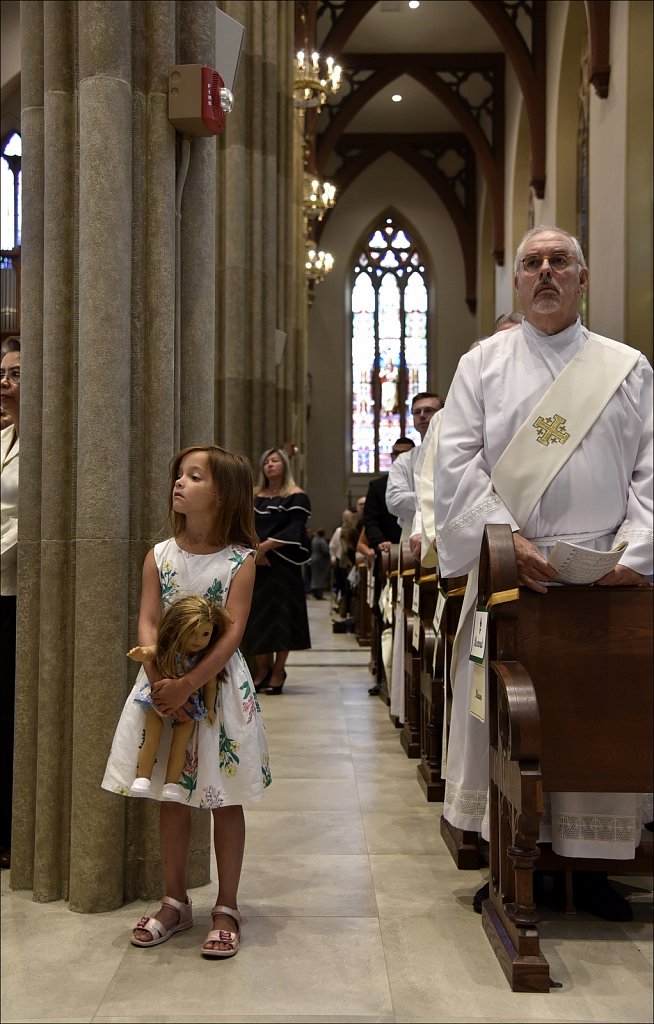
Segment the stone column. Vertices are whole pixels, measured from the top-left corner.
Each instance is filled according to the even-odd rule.
[[[22,303],[24,368],[21,461],[15,825],[12,853],[12,886],[33,889],[35,900],[69,899],[71,909],[96,913],[138,897],[152,900],[162,894],[157,805],[106,794],[99,788],[115,727],[136,671],[124,654],[135,641],[143,556],[167,527],[168,469],[181,425],[174,413],[174,267],[175,133],[167,118],[168,65],[180,61],[175,45],[181,6],[160,0],[149,2],[27,2],[22,11],[23,64],[22,71],[24,170],[23,285]],[[188,364],[203,386],[201,399],[188,393],[187,431],[196,420],[213,428],[213,256],[201,237],[195,243],[205,251],[201,328],[190,327]],[[209,882],[210,815],[194,811],[189,886]],[[214,203],[213,185],[191,198],[191,229]],[[205,43],[210,33],[213,5],[203,4]]]
[[[182,319],[180,398],[181,402],[181,446],[214,441],[215,271],[215,203],[216,142],[214,137],[192,139],[189,169],[183,194],[181,227]],[[211,0],[180,0],[178,7],[180,34],[180,63],[201,64],[213,68],[215,63],[215,3]]]
[[[44,136],[43,13],[42,4],[22,2],[21,7],[21,73],[22,197],[23,209],[31,211],[22,223],[21,360],[23,375],[21,394],[20,485],[19,508],[20,536],[18,555],[17,641],[15,731],[15,757],[11,883],[14,888],[32,888],[34,876],[33,853],[34,848],[38,730],[37,696],[39,675],[40,583],[41,473],[43,305]]]
[[[122,853],[120,840],[124,810],[120,801],[99,801],[96,786],[88,783],[102,778],[106,753],[105,739],[115,725],[115,683],[125,677],[125,652],[128,648],[126,587],[129,576],[129,556],[131,328],[132,155],[131,24],[129,3],[89,1],[78,6],[79,48],[79,312],[75,614],[75,636],[70,897],[72,909],[86,910],[122,903]],[[88,877],[92,865],[96,878]]]
[[[43,396],[42,400],[43,456],[41,468],[41,592],[39,689],[38,693],[39,735],[37,764],[39,784],[36,790],[35,893],[51,899],[68,890],[70,830],[71,723],[74,705],[72,660],[60,655],[71,647],[75,568],[71,540],[76,477],[73,457],[76,414],[74,369],[77,363],[74,318],[76,283],[75,222],[71,214],[78,200],[75,76],[73,62],[73,5],[67,2],[43,5],[44,39],[44,142],[47,158],[44,163],[44,219],[43,262],[46,269],[43,299]]]
[[[255,467],[262,449],[282,440],[277,437],[277,395],[274,347],[275,329],[287,330],[278,310],[280,215],[278,203],[278,181],[280,144],[278,94],[280,50],[278,43],[280,24],[285,24],[284,5],[247,3],[242,0],[227,0],[220,6],[246,28],[240,67],[235,84],[235,109],[228,117],[218,165],[218,245],[217,268],[218,351],[217,380],[218,388],[217,431],[226,447],[248,454]],[[284,50],[284,59],[290,59],[290,48]]]

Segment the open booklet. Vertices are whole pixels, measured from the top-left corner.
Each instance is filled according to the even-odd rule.
[[[598,551],[567,542],[559,541],[554,545],[547,562],[560,574],[557,582],[573,584],[591,584],[606,575],[619,561],[627,545],[627,541],[623,541],[608,551]]]

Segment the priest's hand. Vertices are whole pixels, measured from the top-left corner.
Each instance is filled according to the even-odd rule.
[[[595,585],[601,586],[640,585],[643,581],[644,577],[633,569],[621,564],[617,564],[611,571],[597,581]]]
[[[540,593],[548,593],[543,581],[554,581],[558,574],[547,562],[532,543],[515,531],[513,537],[518,573],[519,583],[528,587]]]

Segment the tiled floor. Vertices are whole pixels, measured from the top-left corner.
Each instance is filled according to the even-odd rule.
[[[229,961],[204,961],[199,954],[215,892],[213,885],[192,891],[197,925],[147,953],[128,944],[129,929],[138,917],[157,908],[138,902],[112,913],[85,916],[71,913],[65,903],[34,904],[29,893],[9,891],[7,872],[2,876],[2,1021],[133,1022],[442,1022],[646,1022],[652,1020],[652,893],[647,878],[629,885],[636,920],[625,926],[602,923],[584,915],[572,920],[552,913],[542,926],[542,947],[560,987],[545,995],[511,994],[470,902],[483,877],[480,872],[457,872],[438,834],[439,805],[427,805],[416,780],[416,762],[407,760],[383,703],[368,696],[367,652],[359,650],[352,636],[331,634],[328,601],[309,601],[314,650],[291,655],[287,688],[281,701],[262,697],[274,782],[264,802],[247,813],[248,833],[240,902],[245,918],[242,949]]]

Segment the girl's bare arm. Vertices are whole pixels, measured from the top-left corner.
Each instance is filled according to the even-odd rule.
[[[161,589],[159,576],[152,549],[146,556],[143,567],[142,578],[141,596],[138,621],[138,640],[139,646],[146,647],[156,645],[161,614]],[[161,674],[155,661],[144,662],[145,671],[151,684],[160,679]]]

